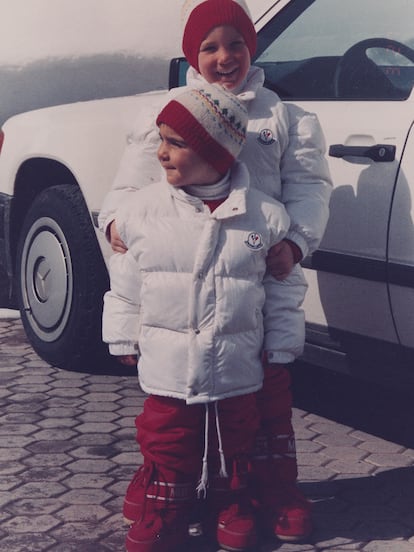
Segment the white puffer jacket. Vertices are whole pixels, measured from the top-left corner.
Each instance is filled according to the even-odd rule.
[[[261,355],[264,342],[270,350],[277,347],[272,314],[278,307],[273,294],[276,280],[265,274],[267,252],[271,246],[283,239],[289,227],[289,218],[282,204],[248,186],[248,173],[243,163],[236,163],[231,172],[231,191],[229,197],[212,213],[202,201],[162,181],[131,196],[129,204],[120,208],[116,215],[117,225],[122,238],[128,247],[128,253],[112,255],[110,263],[111,289],[105,296],[103,334],[112,354],[140,353],[138,371],[141,386],[146,392],[183,399],[190,403],[208,402],[257,391],[262,385],[262,370]]]

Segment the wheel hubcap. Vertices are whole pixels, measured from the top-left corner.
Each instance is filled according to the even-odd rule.
[[[34,332],[44,341],[54,341],[62,334],[69,316],[73,290],[73,278],[70,251],[64,235],[59,225],[52,219],[44,217],[35,222],[27,235],[23,249],[21,278],[23,301],[28,320]]]

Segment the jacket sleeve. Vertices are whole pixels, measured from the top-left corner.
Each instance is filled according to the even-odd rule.
[[[264,328],[264,338],[263,349],[267,354],[268,361],[272,363],[290,363],[303,352],[304,336],[304,314],[301,307],[307,284],[300,266],[296,265],[286,279],[282,281],[276,280],[270,273],[266,273],[263,282],[265,293],[265,302],[263,310]],[[283,239],[290,226],[290,221],[285,209],[280,203],[280,212],[271,223],[273,234],[272,238],[274,243]]]
[[[332,184],[326,157],[326,146],[321,126],[315,114],[305,112],[302,108],[293,104],[285,104],[288,112],[289,122],[289,141],[281,160],[282,201],[286,208],[291,219],[291,226],[286,237],[299,246],[304,257],[317,249],[323,236],[329,215],[329,201],[332,188]]]
[[[296,265],[286,280],[278,281],[267,273],[264,280],[266,295],[265,305],[263,310],[264,318],[264,338],[263,349],[267,354],[267,358],[270,363],[284,364],[292,362],[303,353],[305,338],[305,318],[302,306],[304,296],[307,288],[307,284],[300,265]]]
[[[139,322],[139,311],[140,307],[139,300],[141,286],[138,267],[134,258],[129,251],[124,254],[116,253],[111,256],[109,263],[110,281],[111,285],[110,290],[104,295],[104,302],[102,332],[103,341],[108,343],[110,353],[117,356],[131,354],[139,354],[138,342]]]

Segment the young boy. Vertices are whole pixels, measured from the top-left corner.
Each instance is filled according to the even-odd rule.
[[[305,538],[312,529],[310,505],[296,486],[297,474],[294,434],[291,421],[292,407],[289,372],[286,366],[302,353],[304,342],[304,315],[301,307],[307,287],[299,261],[318,247],[327,222],[331,182],[325,158],[325,145],[321,129],[316,116],[305,112],[295,105],[282,103],[277,95],[264,87],[264,72],[250,64],[256,45],[256,34],[246,3],[242,0],[187,0],[182,11],[184,53],[191,66],[187,76],[187,85],[198,89],[207,82],[219,83],[236,96],[247,108],[249,115],[247,141],[240,157],[248,166],[252,186],[283,202],[292,221],[287,236],[270,250],[267,262],[269,270],[277,280],[278,307],[272,314],[278,337],[278,346],[271,357],[272,367],[265,366],[264,387],[257,395],[261,423],[256,442],[254,464],[255,487],[261,508],[260,517],[266,529],[282,540],[296,541]],[[108,235],[115,250],[124,251],[124,244],[118,238],[114,221],[114,210],[128,191],[144,186],[158,177],[152,159],[157,137],[151,121],[158,106],[148,106],[148,112],[140,116],[136,131],[131,137],[114,184],[103,205],[100,218],[101,227]],[[127,517],[133,517],[134,485],[130,485],[125,505]],[[177,94],[178,89],[170,91],[170,98]]]
[[[133,492],[140,511],[128,533],[127,552],[170,552],[185,545],[196,491],[206,496],[211,528],[222,548],[235,551],[249,550],[257,541],[254,515],[247,492],[245,467],[249,461],[258,427],[256,392],[261,388],[263,376],[262,355],[270,356],[277,345],[273,314],[277,308],[276,280],[266,273],[266,257],[270,248],[284,238],[289,227],[289,218],[282,204],[255,189],[249,189],[249,174],[244,164],[235,161],[246,139],[247,111],[234,95],[217,86],[205,83],[202,88],[186,90],[166,105],[156,119],[161,140],[157,155],[167,178],[132,195],[116,212],[117,227],[128,252],[112,255],[110,262],[111,289],[104,298],[103,336],[113,354],[129,365],[137,359],[140,385],[149,395],[136,421],[137,438],[145,462]]]

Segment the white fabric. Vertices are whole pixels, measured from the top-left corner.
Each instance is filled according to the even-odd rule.
[[[252,66],[248,74],[245,86],[237,95],[239,100],[246,102],[249,114],[247,142],[240,156],[249,169],[252,186],[283,202],[291,219],[291,224],[287,237],[299,246],[304,256],[314,251],[318,246],[325,230],[329,212],[328,206],[332,186],[325,154],[325,143],[321,127],[315,114],[309,113],[294,104],[284,104],[276,94],[264,88],[264,74],[262,69]],[[124,201],[130,202],[130,192],[143,187],[161,178],[161,168],[155,154],[159,144],[158,130],[155,125],[155,119],[163,105],[183,89],[179,88],[170,91],[160,102],[147,105],[145,112],[138,115],[135,128],[131,135],[112,188],[106,197],[99,216],[100,227],[105,233],[109,224],[113,221],[116,208]],[[302,353],[304,344],[304,314],[301,308],[307,285],[300,266],[296,265],[290,276],[285,280],[276,284],[279,290],[278,310],[271,315],[276,319],[274,324],[278,345],[271,353],[272,361],[278,363],[291,362]],[[206,81],[191,67],[187,76],[188,87],[200,87]],[[270,138],[269,144],[260,139],[263,133]]]
[[[117,213],[117,226],[129,252],[123,255],[117,253],[111,257],[111,289],[104,297],[103,339],[108,343],[112,354],[125,353],[128,344],[130,353],[140,352],[138,370],[141,387],[147,392],[186,400],[189,404],[214,401],[257,391],[261,387],[263,375],[261,356],[264,337],[274,339],[273,317],[262,314],[277,310],[274,278],[265,275],[267,252],[271,246],[283,239],[289,226],[289,218],[283,206],[257,190],[248,190],[248,173],[244,164],[236,163],[231,172],[231,191],[229,197],[212,213],[201,200],[162,181],[138,192]],[[260,240],[251,239],[260,235]]]
[[[186,192],[201,199],[206,200],[210,200],[221,199],[225,198],[229,195],[230,187],[230,181],[229,179],[230,169],[223,178],[216,183],[207,185],[190,185],[186,187]]]

